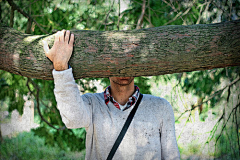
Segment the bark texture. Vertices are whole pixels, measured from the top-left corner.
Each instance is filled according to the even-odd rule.
[[[76,79],[80,78],[89,77],[132,76],[149,76],[176,73],[189,71],[202,70],[232,66],[236,66],[240,65],[240,20],[226,22],[215,24],[207,24],[184,26],[166,26],[130,31],[108,31],[104,32],[80,30],[72,31],[75,36],[74,50],[70,62]],[[0,29],[0,69],[24,76],[41,79],[51,80],[52,76],[51,72],[53,68],[52,63],[45,56],[42,44],[42,40],[47,40],[52,47],[55,35],[34,35],[24,34],[11,28],[5,26],[1,24]]]

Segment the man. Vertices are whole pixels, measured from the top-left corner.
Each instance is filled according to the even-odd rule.
[[[87,94],[81,96],[77,85],[73,77],[72,70],[68,65],[73,49],[74,35],[67,31],[63,30],[56,33],[53,47],[49,51],[48,44],[44,41],[44,48],[46,55],[53,63],[54,67],[53,74],[55,86],[54,91],[60,113],[63,121],[68,128],[78,128],[85,127],[87,132],[86,141],[86,160],[106,159],[128,116],[135,104],[140,94],[138,87],[134,85],[134,77],[110,77],[110,85],[103,93]],[[128,160],[155,159],[180,159],[180,156],[175,135],[174,117],[172,107],[165,99],[145,94],[144,94],[134,117],[124,137],[113,158],[117,160],[124,159]]]

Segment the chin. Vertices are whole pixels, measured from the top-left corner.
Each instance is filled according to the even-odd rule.
[[[111,81],[116,84],[124,86],[128,85],[132,83],[134,79],[134,77],[110,77],[110,81]]]

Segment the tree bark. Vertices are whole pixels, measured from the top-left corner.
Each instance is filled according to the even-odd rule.
[[[166,26],[130,31],[108,31],[104,32],[81,30],[72,31],[75,36],[74,49],[73,54],[70,60],[70,64],[73,69],[74,77],[77,79],[87,77],[134,76],[149,76],[167,74],[216,68],[231,66],[236,66],[240,65],[240,20],[232,21],[215,24],[207,24],[184,26]],[[0,69],[24,76],[41,79],[51,80],[53,66],[51,62],[47,59],[43,50],[42,40],[47,40],[52,47],[54,39],[54,34],[50,35],[34,35],[24,34],[11,28],[1,25],[0,28]]]

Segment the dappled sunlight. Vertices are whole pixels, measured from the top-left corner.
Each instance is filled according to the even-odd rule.
[[[212,130],[216,124],[217,120],[212,120],[207,118],[204,122],[197,120],[199,121],[194,121],[186,122],[187,119],[182,119],[180,123],[176,123],[175,125],[176,129],[176,135],[178,142],[179,147],[184,151],[182,155],[182,157],[186,157],[195,154],[203,158],[214,158],[211,155],[213,154],[215,150],[213,141],[208,144],[204,144],[207,142]],[[195,151],[191,150],[193,146],[197,146],[198,144],[198,146]]]
[[[127,76],[134,76],[141,93],[164,98],[171,104],[174,112],[176,137],[182,159],[194,160],[199,159],[239,159],[240,139],[240,73],[239,61],[240,17],[240,0],[230,1],[226,0],[216,1],[208,0],[204,1],[198,0],[191,1],[157,0],[88,0],[54,1],[34,0],[26,1],[0,0],[1,4],[0,9],[0,46],[0,79],[0,159],[85,159],[86,133],[85,128],[66,129],[59,112],[54,94],[54,83],[52,74],[53,64],[44,54],[44,42],[53,48],[55,33],[64,29],[70,31],[75,35],[72,55],[68,63],[72,69],[81,96],[87,93],[102,93],[105,87],[109,85],[109,79],[95,78],[91,77]],[[167,146],[158,139],[161,126],[153,126],[157,117],[166,111],[162,110],[156,117],[150,115],[147,119],[137,121],[137,112],[123,140],[116,153],[119,154],[120,159],[136,159],[136,155],[140,155],[142,159],[159,159],[161,152],[161,148],[155,146]],[[113,135],[117,136],[124,123],[127,116],[121,119],[103,119],[103,108],[100,108],[101,113],[93,115],[92,119],[96,120],[100,126],[92,126],[86,129],[93,129],[95,133],[87,143],[96,143],[108,153],[115,139],[109,137]],[[144,116],[148,113],[153,115],[151,106],[145,105]],[[67,112],[75,113],[69,107]],[[66,99],[71,102],[73,96]],[[99,127],[103,131],[95,132]],[[154,77],[137,77],[145,75]],[[88,105],[92,104],[91,97]],[[97,134],[100,138],[94,139]],[[113,113],[107,112],[105,116]],[[152,135],[157,135],[154,139]]]
[[[20,67],[19,63],[20,59],[19,53],[14,53],[12,56],[13,64],[14,66],[19,67]]]
[[[208,72],[197,72],[188,73],[189,75],[181,79],[180,84],[177,76],[169,75],[159,76],[158,80],[158,84],[155,84],[154,77],[152,77],[152,93],[158,96],[166,98],[171,103],[174,110],[175,118],[176,136],[182,159],[212,159],[218,157],[225,152],[225,157],[229,157],[233,154],[236,154],[236,150],[232,149],[233,146],[237,146],[237,141],[232,140],[233,137],[237,138],[236,129],[237,129],[236,122],[232,122],[235,118],[230,116],[237,112],[236,108],[239,106],[239,77],[231,81],[227,78],[222,78],[220,83],[213,84],[213,78],[210,82],[205,79],[197,84],[206,88],[201,88],[201,90],[208,90],[209,88],[205,87],[204,83],[211,82],[214,86],[214,90],[210,91],[210,96],[206,96],[205,100],[199,101],[199,98],[192,92],[183,92],[184,80],[189,77],[198,80],[202,76],[208,76]],[[219,95],[220,99],[217,104],[210,100]],[[218,69],[215,73],[225,72],[224,70]],[[231,94],[229,94],[229,89],[226,88],[231,87]],[[238,81],[237,85],[232,85],[232,84]],[[167,81],[164,81],[168,78],[171,78]]]
[[[115,50],[118,51],[118,54],[126,54],[126,58],[128,58],[131,53],[143,45],[144,45],[141,41],[141,39],[146,37],[146,34],[142,33],[132,33],[132,34],[130,37],[128,31],[122,31],[120,32],[112,32],[110,35],[107,31],[105,36],[103,32],[103,36],[106,38],[106,42],[108,42],[110,43],[112,47],[111,51],[114,52]],[[124,33],[126,32],[126,34]]]
[[[32,129],[39,127],[39,124],[35,123],[34,120],[34,108],[33,101],[31,100],[27,100],[28,98],[29,97],[25,96],[25,101],[26,101],[24,106],[23,115],[22,114],[21,116],[17,110],[15,110],[12,112],[10,117],[11,117],[10,121],[5,122],[6,123],[1,123],[0,125],[2,133],[2,136],[6,136],[11,137],[18,134],[19,132],[23,132],[25,131],[29,132]],[[6,115],[2,117],[3,119],[0,119],[0,121],[4,122],[4,119],[7,117],[9,113],[7,112],[0,112],[0,114],[6,113],[4,114]]]
[[[30,36],[26,36],[23,40],[25,42],[29,42],[27,43],[31,42],[30,43],[39,38],[39,37],[43,37],[42,36],[36,35],[28,35]]]

